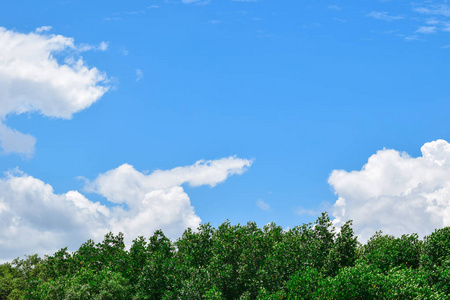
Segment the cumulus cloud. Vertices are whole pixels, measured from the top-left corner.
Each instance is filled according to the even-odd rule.
[[[17,174],[10,174],[5,178],[0,180],[0,225],[2,229],[0,233],[0,251],[2,260],[10,259],[27,254],[39,253],[43,254],[50,250],[56,250],[65,246],[75,246],[74,241],[79,242],[89,237],[99,238],[105,229],[110,212],[108,208],[97,203],[93,203],[76,191],[70,191],[62,195],[55,194],[52,187],[38,179],[21,173]]]
[[[33,150],[31,139],[28,135],[23,135],[12,129],[5,129],[4,123],[8,115],[36,112],[45,116],[69,119],[73,114],[90,106],[101,97],[108,90],[106,75],[95,68],[86,66],[82,58],[77,56],[82,50],[89,50],[86,45],[78,48],[74,43],[74,39],[58,35],[46,35],[45,31],[50,30],[51,26],[43,26],[30,33],[25,34],[13,31],[0,27],[0,91],[0,120],[3,132],[0,137],[4,152],[16,152],[28,154]],[[98,45],[99,50],[106,49],[107,43]],[[12,135],[16,138],[3,138]],[[12,145],[12,141],[19,143]],[[9,135],[4,133],[9,131]]]
[[[161,229],[172,239],[178,238],[187,227],[197,228],[201,220],[196,214],[182,185],[187,184],[194,186],[208,185],[212,187],[224,181],[231,175],[243,173],[251,164],[250,160],[229,157],[210,161],[199,161],[193,165],[175,168],[170,170],[158,170],[147,175],[134,169],[131,165],[125,164],[99,175],[96,179],[88,183],[88,190],[103,195],[109,204],[105,205],[90,200],[76,190],[61,194],[56,194],[51,186],[36,178],[16,171],[6,175],[0,182],[0,252],[2,261],[26,254],[41,253],[50,254],[61,247],[68,246],[73,251],[88,239],[92,238],[98,241],[109,231],[124,233],[128,244],[136,237],[142,235],[148,237],[157,229]]]
[[[365,241],[378,230],[397,236],[406,233],[417,233],[421,236],[429,234],[435,229],[450,225],[450,144],[443,140],[437,140],[423,145],[421,149],[422,156],[414,158],[405,153],[401,153],[395,150],[383,149],[372,155],[360,171],[333,170],[328,180],[338,197],[333,212],[335,225],[340,226],[347,220],[354,220],[354,228],[361,241]]]

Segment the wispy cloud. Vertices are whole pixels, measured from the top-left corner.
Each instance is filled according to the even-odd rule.
[[[274,38],[275,36],[275,35],[268,33],[262,30],[256,30],[257,35],[256,36],[260,38]]]
[[[120,17],[106,17],[102,19],[105,21],[120,21],[123,19]]]
[[[98,45],[83,44],[78,47],[78,49],[81,53],[82,52],[94,50],[95,51],[105,51],[108,49],[109,43],[103,41]]]
[[[425,21],[426,24],[431,25],[436,25],[440,23],[441,22],[435,19],[429,19]]]
[[[342,7],[341,7],[337,5],[329,5],[328,8],[330,10],[336,10],[334,11],[342,10]]]
[[[428,34],[435,33],[437,29],[435,26],[420,26],[416,31],[417,33]]]
[[[40,33],[51,30],[52,28],[52,26],[42,26],[35,29],[35,31],[36,33]]]
[[[210,0],[181,0],[182,3],[187,4],[204,5],[206,5],[210,3]]]
[[[346,19],[338,18],[334,18],[331,20],[343,23],[346,23],[348,21]]]
[[[298,215],[308,215],[315,216],[320,214],[320,212],[315,210],[300,208],[298,209],[297,209],[295,213]]]
[[[371,17],[377,19],[389,22],[403,19],[405,18],[402,16],[397,16],[391,15],[387,12],[381,12],[373,11],[368,14],[367,13],[367,17]]]
[[[142,70],[138,69],[136,69],[136,81],[140,81],[142,79],[144,75]]]
[[[416,35],[408,35],[406,36],[402,35],[398,35],[400,36],[404,39],[402,40],[408,41],[406,42],[418,41],[420,40],[418,36]]]
[[[413,10],[419,13],[433,15],[440,15],[448,17],[450,17],[450,7],[447,5],[442,5],[444,4],[440,5],[432,5],[424,7],[414,7]]]
[[[137,15],[146,14],[146,11],[144,10],[139,10],[137,11],[131,11],[125,12],[125,14],[130,15]]]
[[[261,209],[266,211],[269,210],[270,210],[270,205],[261,199],[259,199],[256,203],[257,207]]]

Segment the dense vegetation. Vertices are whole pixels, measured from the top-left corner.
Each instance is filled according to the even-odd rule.
[[[97,244],[89,240],[73,253],[69,253],[66,248],[42,259],[35,255],[0,265],[0,299],[240,299],[450,299],[450,228],[440,229],[421,240],[414,234],[395,238],[378,232],[364,245],[358,244],[349,221],[337,233],[326,212],[312,224],[305,224],[286,231],[274,224],[265,225],[262,229],[250,222],[243,226],[225,222],[216,229],[208,224],[201,225],[196,233],[189,229],[174,244],[160,230],[147,240],[142,237],[135,239],[130,249],[126,250],[122,235],[106,234],[104,241]]]

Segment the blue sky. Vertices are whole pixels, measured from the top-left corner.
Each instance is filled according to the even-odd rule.
[[[349,219],[355,220],[355,229],[362,241],[379,229],[392,234],[418,232],[423,235],[450,223],[450,159],[448,115],[449,107],[450,4],[445,1],[244,1],[219,0],[203,1],[22,1],[0,2],[0,108],[1,171],[6,172],[0,183],[0,214],[3,219],[0,247],[4,259],[37,252],[44,253],[68,245],[73,249],[89,238],[99,239],[108,230],[124,230],[130,240],[162,227],[174,239],[188,226],[210,221],[215,227],[227,219],[233,223],[257,222],[261,226],[271,221],[286,228],[315,220],[321,211],[327,210],[338,225]],[[132,226],[131,219],[140,221]]]

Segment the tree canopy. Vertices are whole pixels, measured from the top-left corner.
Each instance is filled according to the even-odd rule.
[[[208,223],[200,225],[197,230],[187,229],[177,241],[173,242],[159,229],[150,238],[137,237],[128,250],[125,246],[123,234],[108,233],[100,244],[89,240],[72,253],[64,248],[49,256],[32,255],[0,265],[0,299],[208,299],[440,299],[450,299],[450,228],[438,229],[421,241],[416,233],[397,237],[376,232],[365,245],[359,244],[349,221],[338,230],[333,225],[328,215],[324,213],[313,223],[305,224],[286,230],[272,223],[260,228],[254,223],[232,225],[228,220],[215,229]]]

